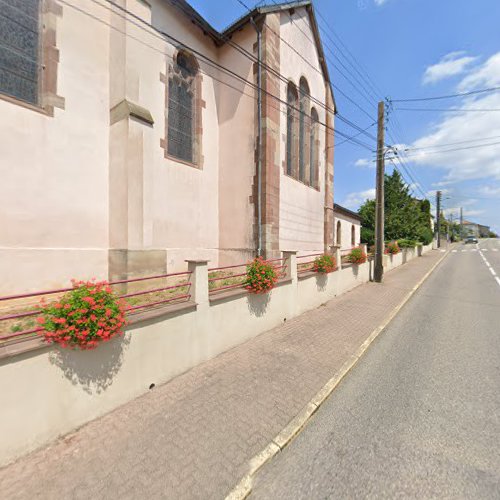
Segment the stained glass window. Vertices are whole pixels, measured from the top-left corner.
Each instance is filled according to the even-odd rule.
[[[38,104],[39,96],[39,76],[40,58],[39,41],[40,37],[39,28],[39,0],[10,0],[7,2],[1,1],[0,16],[0,93],[34,104]]]

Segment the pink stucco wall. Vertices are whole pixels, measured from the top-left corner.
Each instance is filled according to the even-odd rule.
[[[254,235],[255,213],[255,204],[253,188],[255,180],[256,168],[255,158],[256,134],[257,93],[253,87],[226,75],[221,70],[220,81],[217,86],[218,92],[217,107],[219,130],[219,231],[220,265],[227,265],[244,262],[255,255],[256,243]],[[223,45],[219,51],[219,62],[222,66],[227,67],[250,82],[255,82],[253,61],[246,55],[242,54],[229,45]],[[256,32],[250,24],[234,35],[231,40],[249,53],[254,54],[253,46],[256,40]]]
[[[360,245],[360,230],[361,228],[359,220],[355,219],[344,214],[335,213],[334,217],[335,239],[335,244],[338,245],[338,234],[337,230],[339,221],[340,223],[341,233],[340,237],[341,239],[340,244],[341,250],[347,250]],[[355,233],[355,241],[352,245],[352,227],[354,227]]]
[[[4,138],[0,166],[0,294],[68,285],[70,278],[109,277],[113,251],[157,252],[155,266],[174,272],[186,268],[185,259],[209,259],[212,266],[243,262],[256,254],[255,144],[256,138],[256,91],[198,57],[202,79],[202,168],[196,168],[166,157],[160,142],[165,138],[165,83],[160,80],[177,48],[144,25],[127,22],[107,5],[79,0],[70,0],[62,6],[63,16],[57,19],[57,45],[60,54],[57,91],[65,100],[65,109],[56,109],[53,118],[0,98],[0,135]],[[313,189],[280,173],[279,250],[323,251],[325,132],[320,125],[320,190]],[[226,44],[220,47],[167,1],[122,0],[123,6],[149,23],[252,82],[256,82],[253,61]],[[325,103],[325,87],[311,32],[305,9],[296,11],[293,25],[285,12],[281,16],[281,37],[302,53],[309,54],[310,68],[283,42],[280,46],[280,72],[298,84],[301,75],[307,78],[313,97]],[[129,116],[111,120],[111,110],[125,99],[149,111],[155,123],[149,125]],[[256,33],[250,24],[232,35],[232,40],[251,53],[255,53]],[[279,148],[280,166],[285,158],[286,116],[282,104]],[[316,105],[320,123],[325,121],[324,108]],[[286,84],[282,82],[279,95],[286,100]]]
[[[323,252],[324,222],[325,158],[324,154],[325,144],[325,127],[320,125],[319,130],[320,143],[319,152],[319,191],[300,182],[286,175],[283,168],[281,174],[280,199],[280,247],[284,250],[294,249],[304,252]],[[308,82],[311,96],[323,104],[326,100],[324,79],[319,62],[308,15],[304,9],[298,9],[292,16],[292,24],[287,10],[281,14],[281,28],[280,35],[282,39],[280,46],[281,73],[298,87],[300,78],[304,76]],[[286,108],[282,106],[281,121],[282,139],[280,146],[281,163],[285,160],[286,148]],[[317,109],[320,123],[325,123],[325,108],[311,101],[311,105]],[[281,99],[286,101],[286,83],[281,84]],[[302,59],[302,54],[308,54],[307,63]]]
[[[60,51],[60,61],[58,67],[58,94],[65,98],[65,110],[55,108],[54,117],[0,99],[0,135],[2,139],[2,152],[0,156],[0,293],[64,284],[73,276],[106,276],[108,239],[108,173],[109,107],[108,93],[109,29],[103,24],[98,24],[92,19],[66,6],[61,17],[56,20],[57,44]],[[108,17],[102,9],[90,2],[85,7],[90,14]]]

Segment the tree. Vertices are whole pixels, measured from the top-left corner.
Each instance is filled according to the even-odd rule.
[[[385,175],[384,183],[385,195],[385,240],[412,239],[427,244],[431,242],[433,237],[431,226],[430,204],[428,200],[419,200],[411,196],[407,187],[398,171],[394,170],[391,175]],[[374,245],[375,225],[375,200],[367,200],[359,209],[361,220],[361,240],[370,245]]]

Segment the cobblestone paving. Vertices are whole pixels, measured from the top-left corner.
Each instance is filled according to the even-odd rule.
[[[246,471],[248,460],[261,450],[300,410],[443,254],[434,251],[387,274],[383,285],[366,284],[249,341],[199,366],[85,426],[48,447],[32,453],[0,471],[0,497],[8,499],[114,499],[141,498],[202,499],[223,498]]]

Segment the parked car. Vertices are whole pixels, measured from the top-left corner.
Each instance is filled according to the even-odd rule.
[[[478,239],[474,236],[467,236],[464,241],[464,244],[473,243],[478,243]]]

